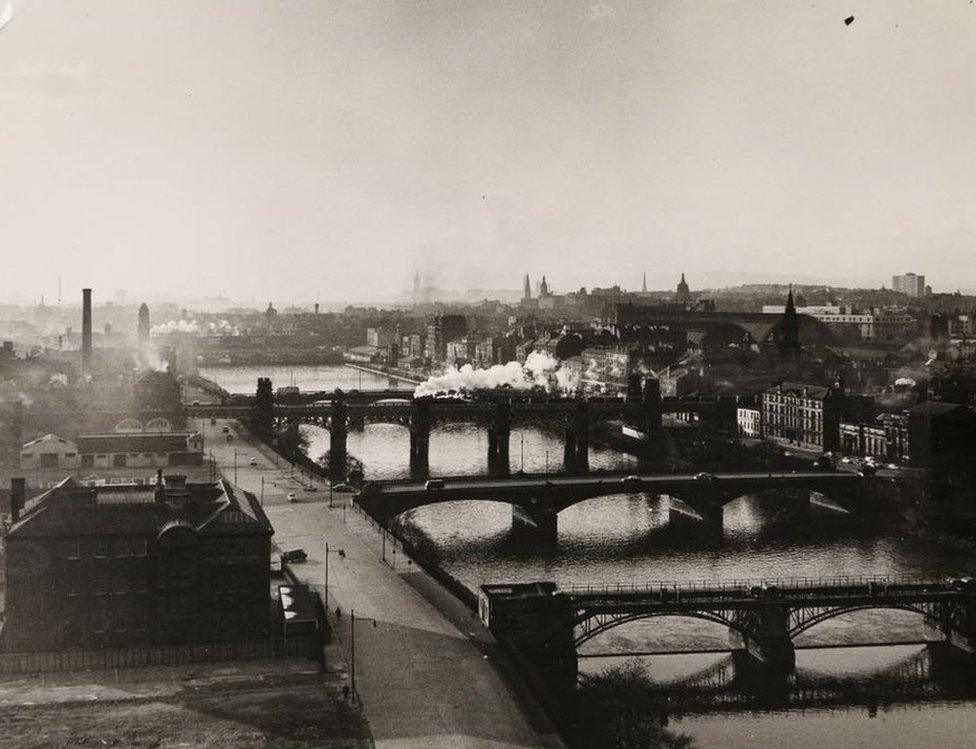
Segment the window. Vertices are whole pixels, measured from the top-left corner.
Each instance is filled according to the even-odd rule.
[[[111,543],[111,539],[103,537],[96,537],[94,540],[94,555],[96,558],[103,559],[109,557]]]
[[[81,537],[73,537],[75,538],[70,538],[65,542],[66,548],[66,558],[70,560],[77,560],[81,558]]]
[[[74,597],[80,595],[81,581],[81,574],[80,565],[76,563],[68,566],[67,573],[66,594],[70,597]]]

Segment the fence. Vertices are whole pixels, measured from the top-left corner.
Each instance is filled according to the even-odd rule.
[[[74,650],[59,652],[19,653],[0,653],[0,674],[24,674],[42,672],[89,670],[177,665],[189,663],[295,657],[309,657],[313,655],[309,640],[305,638],[286,641],[268,638],[233,642],[176,646],[138,646],[92,650]]]

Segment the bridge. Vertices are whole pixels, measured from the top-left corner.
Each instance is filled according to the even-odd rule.
[[[970,654],[976,652],[976,586],[966,579],[954,581],[880,577],[876,578],[772,579],[753,581],[627,584],[612,586],[570,586],[562,589],[553,582],[483,585],[479,597],[479,617],[522,663],[563,682],[576,680],[578,646],[624,623],[664,616],[693,617],[728,627],[731,652],[752,669],[764,674],[781,676],[795,669],[794,638],[818,624],[841,615],[867,609],[894,609],[918,613],[937,639]],[[865,642],[871,642],[871,633],[866,633]]]
[[[729,432],[736,429],[736,408],[743,403],[755,403],[752,397],[727,396],[712,398],[661,398],[657,381],[648,379],[625,397],[569,398],[552,394],[501,389],[480,394],[478,398],[413,398],[398,390],[349,394],[338,390],[311,402],[306,395],[275,396],[269,378],[260,378],[255,398],[237,399],[220,405],[194,404],[186,407],[187,416],[202,418],[233,418],[247,421],[256,435],[270,443],[276,431],[285,428],[297,430],[300,424],[310,424],[330,430],[330,473],[336,478],[344,475],[347,462],[347,439],[350,429],[362,428],[366,423],[390,423],[404,425],[410,432],[410,464],[412,476],[426,476],[429,472],[430,431],[440,424],[466,422],[480,424],[488,430],[488,469],[494,474],[506,474],[510,471],[509,446],[512,427],[546,425],[564,433],[564,467],[571,472],[587,472],[591,425],[603,421],[622,421],[637,428],[645,437],[647,448],[662,430],[662,414],[692,414]]]
[[[770,493],[789,498],[802,508],[814,497],[824,497],[837,508],[851,512],[872,507],[875,503],[871,488],[875,480],[854,474],[828,471],[802,472],[749,472],[706,474],[616,474],[457,477],[420,482],[411,480],[368,482],[353,499],[371,515],[384,524],[397,515],[422,506],[460,500],[484,500],[504,502],[512,505],[513,527],[530,529],[552,539],[557,536],[557,513],[588,499],[619,494],[645,493],[671,496],[671,513],[722,528],[724,505],[745,494]]]

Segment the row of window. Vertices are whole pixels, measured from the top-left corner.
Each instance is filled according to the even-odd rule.
[[[98,536],[94,537],[79,537],[69,538],[64,541],[65,557],[70,560],[76,560],[84,558],[106,559],[111,558],[145,557],[148,552],[148,539],[143,536]]]

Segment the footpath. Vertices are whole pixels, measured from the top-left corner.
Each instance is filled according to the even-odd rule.
[[[210,442],[218,468],[230,479],[233,475],[233,450],[248,453],[248,466],[237,466],[238,486],[257,493],[264,484],[264,507],[275,529],[274,541],[280,548],[304,548],[308,561],[291,567],[299,579],[325,594],[326,544],[328,544],[328,608],[336,639],[326,656],[331,667],[353,680],[377,747],[563,747],[552,725],[501,653],[495,640],[472,613],[411,561],[387,533],[384,547],[383,533],[369,519],[350,506],[349,495],[335,494],[330,509],[328,488],[298,493],[296,503],[285,499],[294,486],[290,466],[242,433],[236,432],[233,443]]]

